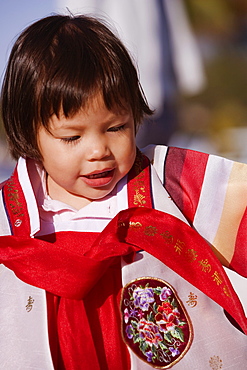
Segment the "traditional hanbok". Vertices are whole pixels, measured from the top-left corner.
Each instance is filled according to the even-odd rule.
[[[159,146],[149,146],[143,151],[144,155],[139,152],[131,172],[119,182],[113,192],[103,199],[92,203],[78,211],[63,203],[49,198],[46,192],[45,173],[39,164],[29,159],[20,158],[12,177],[2,185],[0,201],[0,260],[2,264],[0,271],[0,327],[1,335],[0,362],[2,367],[8,369],[139,369],[144,370],[153,368],[182,370],[187,369],[233,369],[245,370],[247,363],[247,322],[242,302],[244,306],[245,279],[238,276],[246,277],[247,183],[247,166],[218,157],[189,150]]]

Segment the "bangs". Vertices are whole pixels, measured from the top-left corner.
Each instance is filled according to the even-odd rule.
[[[77,26],[77,19],[71,19],[71,22],[66,22],[60,29],[55,36],[50,46],[48,56],[41,67],[42,83],[37,84],[37,89],[36,93],[39,98],[39,105],[40,109],[36,119],[47,127],[50,118],[54,113],[58,118],[62,113],[66,117],[70,117],[77,113],[80,109],[85,107],[89,100],[99,92],[102,94],[107,109],[111,110],[116,107],[123,109],[127,107],[131,107],[134,118],[138,119],[134,102],[138,98],[135,93],[138,78],[135,69],[129,56],[123,47],[116,42],[110,41],[110,32],[104,25],[104,31],[101,35],[93,29],[91,20],[90,27],[85,24],[83,28],[81,20]],[[86,24],[87,19],[83,20]],[[111,32],[111,40],[113,36]]]

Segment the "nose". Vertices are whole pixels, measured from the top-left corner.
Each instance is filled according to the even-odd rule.
[[[86,148],[86,154],[87,160],[92,161],[101,160],[110,156],[111,152],[107,141],[104,135],[95,135],[90,138],[90,140],[88,137]]]

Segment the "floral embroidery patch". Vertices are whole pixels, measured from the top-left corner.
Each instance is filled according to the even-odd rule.
[[[180,360],[188,350],[191,344],[193,335],[192,325],[188,315],[182,303],[179,299],[174,289],[165,281],[159,279],[146,277],[137,279],[126,285],[123,289],[121,303],[123,337],[126,343],[133,351],[137,356],[155,368],[167,369],[171,367]]]

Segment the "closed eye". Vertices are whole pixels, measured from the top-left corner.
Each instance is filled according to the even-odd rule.
[[[117,126],[111,127],[106,131],[111,132],[116,132],[120,131],[124,129],[126,125],[124,124],[120,126]]]
[[[80,136],[73,136],[71,137],[67,137],[61,138],[61,141],[67,144],[74,143],[75,143],[82,137]]]

